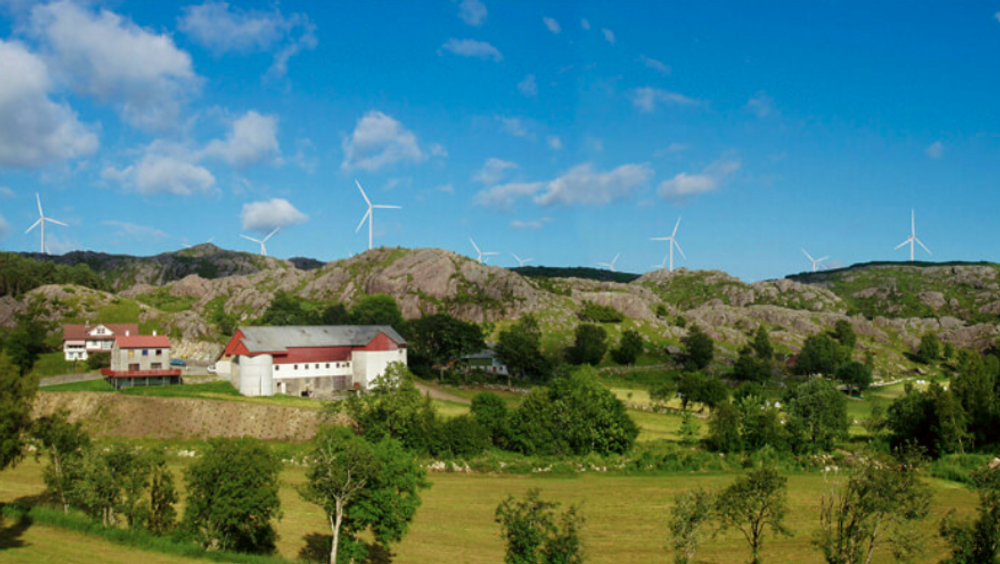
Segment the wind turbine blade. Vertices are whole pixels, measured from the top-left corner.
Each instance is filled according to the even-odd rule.
[[[40,217],[34,224],[25,231],[25,235],[31,231],[36,227],[43,221]]]
[[[525,258],[527,259],[523,259],[523,263],[525,263],[529,262],[533,260],[533,258]]]
[[[671,237],[658,237],[656,238],[650,238],[650,240],[655,241],[666,241],[671,240]]]
[[[678,219],[675,225],[675,227],[672,233],[671,237],[673,237],[675,236],[678,229],[679,225],[681,221],[681,217],[678,217]]]
[[[677,249],[680,253],[682,257],[686,260],[686,257],[684,253],[679,244],[674,240],[672,240],[672,244],[676,246]]]
[[[913,209],[911,207],[911,235],[915,236],[915,214]]]
[[[268,234],[263,240],[263,241],[267,241],[268,240],[275,234],[280,230],[280,227],[276,227],[273,231]]]
[[[483,252],[482,255],[484,256],[488,256],[500,254],[497,252]]]
[[[802,249],[802,251],[807,257],[811,262],[815,262],[814,260],[808,252],[804,249]]]
[[[913,239],[929,254],[932,254],[930,250],[917,238]]]
[[[52,223],[63,226],[68,226],[67,224],[60,221],[49,218],[44,218],[44,221]]]
[[[821,258],[816,260],[817,263],[821,262],[828,259],[829,257],[830,256],[825,256]]]
[[[355,181],[358,188],[367,204],[371,207],[371,203],[363,189],[357,179]]]
[[[240,234],[240,238],[241,237],[256,243],[261,243],[261,241],[257,239],[247,236]]]
[[[910,240],[908,239],[894,248],[894,250],[897,250],[901,248],[910,243]]]
[[[369,209],[363,217],[356,229],[356,233],[357,233],[371,214],[371,209]]]
[[[391,205],[374,205],[371,207],[375,208],[384,209],[402,209],[402,207],[401,206]]]
[[[40,196],[36,191],[36,199],[38,206],[40,217],[44,217],[44,214],[42,210],[42,206],[40,202]]]
[[[620,253],[618,253],[611,262],[611,264],[615,264],[618,259],[620,255]]]
[[[471,243],[475,249],[477,253],[481,254],[481,252],[480,250],[472,238],[470,237],[469,239]]]

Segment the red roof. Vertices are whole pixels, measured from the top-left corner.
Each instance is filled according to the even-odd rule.
[[[127,332],[136,336],[139,332],[138,324],[102,324],[98,323],[89,325],[81,324],[63,326],[64,336],[64,340],[109,340],[118,335],[123,335]],[[113,335],[104,335],[90,336],[89,332],[99,325],[104,325]]]
[[[152,336],[138,335],[125,336],[123,335],[118,335],[114,338],[119,348],[124,349],[155,348],[170,348],[170,342],[168,337],[163,335]]]

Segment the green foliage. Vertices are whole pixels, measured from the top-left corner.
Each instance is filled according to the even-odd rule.
[[[669,315],[669,311],[667,307],[664,303],[658,303],[654,310],[655,315],[660,319],[666,319]]]
[[[15,317],[16,325],[14,329],[8,333],[3,341],[3,350],[9,358],[18,368],[21,374],[29,374],[41,354],[49,350],[46,340],[47,334],[51,327],[51,323],[42,321],[45,312],[38,301],[30,303],[28,311]]]
[[[857,338],[852,326],[850,322],[844,319],[840,319],[835,324],[832,335],[839,343],[849,351],[853,351],[856,344]]]
[[[236,332],[238,320],[235,314],[225,312],[225,297],[219,296],[210,301],[205,307],[207,315],[207,320],[211,323],[215,324],[222,335],[231,335]]]
[[[404,322],[402,314],[394,298],[386,294],[374,294],[364,296],[354,304],[350,311],[352,322],[358,325],[387,325],[399,330],[403,329]]]
[[[90,446],[90,437],[84,430],[81,422],[70,423],[68,419],[70,413],[66,410],[59,410],[51,415],[39,417],[33,424],[32,431],[36,444],[36,458],[44,453],[50,462],[43,472],[43,478],[48,490],[59,499],[64,512],[68,512],[74,483],[79,480],[83,454]]]
[[[488,430],[473,416],[469,414],[465,414],[448,419],[438,424],[438,438],[437,443],[431,451],[438,456],[447,455],[462,457],[471,457],[477,455],[491,445],[491,436]]]
[[[744,447],[751,452],[767,447],[775,451],[784,451],[788,448],[789,432],[782,423],[780,411],[769,401],[761,395],[746,395],[736,404],[740,417],[740,434]]]
[[[320,316],[320,323],[323,325],[330,325],[334,326],[341,325],[350,325],[352,322],[350,313],[342,303],[335,303],[324,308]]]
[[[268,326],[284,326],[315,325],[318,319],[315,311],[306,307],[304,300],[284,290],[279,290],[274,296],[268,309],[258,321],[258,324]]]
[[[972,442],[966,430],[967,416],[960,403],[953,394],[953,390],[946,390],[933,381],[926,392],[914,390],[910,384],[906,384],[906,393],[891,403],[887,413],[885,424],[889,431],[889,442],[894,447],[899,448],[912,443],[924,449],[931,458],[936,458],[943,454],[964,450]]]
[[[621,272],[613,272],[608,270],[586,267],[559,267],[537,266],[526,266],[509,269],[519,274],[534,279],[557,278],[577,278],[602,281],[609,281],[627,284],[639,278],[637,274]]]
[[[942,522],[940,528],[940,533],[951,548],[952,556],[941,564],[995,564],[1000,561],[1000,470],[986,467],[972,473],[972,479],[979,496],[979,502],[976,519],[972,521],[958,521],[954,510],[950,511]]]
[[[574,343],[567,351],[567,357],[570,363],[577,365],[585,364],[596,365],[602,360],[607,350],[606,333],[605,329],[601,326],[587,323],[583,323],[576,326]]]
[[[758,358],[764,361],[769,361],[773,359],[774,355],[774,350],[770,340],[768,332],[765,327],[762,325],[757,328],[752,346]]]
[[[733,373],[733,378],[738,381],[759,383],[760,384],[767,382],[771,376],[771,366],[770,361],[761,358],[754,353],[754,349],[749,347],[745,347],[740,350],[738,358],[734,364]]]
[[[269,553],[274,551],[276,532],[270,521],[280,517],[280,501],[278,497],[280,460],[266,445],[255,439],[242,438],[238,439],[211,439],[201,457],[186,470],[185,481],[188,494],[183,524],[203,546],[215,546],[222,550],[256,553]]]
[[[849,360],[849,353],[847,348],[831,336],[826,334],[815,334],[808,336],[795,364],[795,372],[802,375],[833,375],[841,364]]]
[[[622,332],[621,340],[618,347],[611,351],[612,360],[621,365],[629,365],[633,364],[644,349],[644,342],[639,332],[633,329],[628,329]]]
[[[717,497],[716,511],[723,528],[735,527],[741,531],[748,543],[751,553],[751,564],[758,564],[762,562],[760,551],[766,531],[770,529],[772,534],[793,535],[784,525],[784,519],[787,513],[787,479],[772,466],[765,466],[738,477],[734,483],[720,492]]]
[[[872,371],[870,367],[856,361],[850,361],[840,366],[836,372],[836,379],[848,387],[849,393],[859,395],[865,390],[869,388],[873,381]]]
[[[649,387],[649,392],[650,398],[655,404],[664,405],[677,396],[678,392],[678,385],[672,380],[670,381],[657,382]]]
[[[579,564],[585,561],[579,532],[584,520],[575,505],[564,512],[558,514],[559,503],[542,501],[539,489],[530,489],[522,502],[511,496],[500,503],[495,513],[495,522],[501,525],[501,536],[505,544],[505,564]]]
[[[712,525],[715,518],[715,497],[712,492],[701,489],[690,491],[675,494],[674,503],[668,521],[668,543],[675,553],[674,564],[694,564],[697,551],[703,543],[716,535],[717,531]]]
[[[599,304],[589,301],[584,301],[583,307],[578,316],[580,320],[585,322],[606,323],[620,323],[624,318],[623,314],[613,307]]]
[[[476,394],[472,399],[470,412],[481,427],[485,429],[494,445],[501,448],[505,448],[509,445],[510,423],[510,413],[506,402],[498,394],[488,391]]]
[[[683,339],[683,343],[686,348],[686,364],[690,369],[699,370],[706,368],[711,362],[714,356],[714,342],[712,338],[701,330],[700,326],[694,325],[688,330],[688,334]]]
[[[713,377],[707,377],[699,372],[686,372],[680,379],[677,386],[677,391],[681,395],[682,407],[685,411],[690,403],[699,403],[711,409],[728,400],[728,389],[720,379]]]
[[[28,431],[31,426],[31,416],[32,402],[38,387],[37,382],[33,377],[22,375],[4,352],[0,352],[0,471],[14,465],[22,458]]]
[[[921,362],[925,364],[931,364],[941,359],[941,340],[934,334],[929,333],[922,336],[918,349],[916,353],[916,358]]]
[[[102,352],[93,352],[89,353],[86,362],[86,364],[89,370],[99,370],[103,368],[110,368],[110,353]]]
[[[713,408],[709,421],[709,431],[707,442],[712,449],[721,452],[742,452],[744,446],[741,435],[741,418],[739,410],[730,402],[722,402]]]
[[[41,286],[49,284],[73,284],[99,290],[109,290],[109,286],[85,264],[78,264],[74,266],[67,266],[45,261],[24,257],[16,253],[6,252],[0,252],[0,296],[10,295],[15,297]]]
[[[835,441],[846,438],[849,425],[846,406],[847,398],[828,381],[817,377],[795,388],[791,394],[787,407],[787,420],[786,425],[796,452],[828,451],[832,449]]]
[[[997,428],[1000,423],[1000,409],[998,405],[996,364],[988,365],[977,351],[964,350],[959,353],[956,373],[951,382],[950,390],[967,416],[967,428],[971,433],[977,446],[995,442],[1000,439]],[[986,359],[994,359],[994,355],[988,355]]]
[[[476,324],[459,320],[447,314],[441,313],[424,316],[409,322],[407,330],[409,351],[409,359],[412,364],[423,365],[444,364],[481,351],[486,347],[481,327]]]
[[[497,354],[501,362],[507,366],[510,373],[516,377],[538,381],[546,381],[551,374],[552,369],[551,364],[541,351],[541,332],[537,319],[532,315],[526,314],[516,323],[501,331],[496,349]]]
[[[177,296],[171,295],[170,288],[163,286],[151,292],[137,296],[135,299],[140,302],[165,312],[178,312],[185,311],[191,308],[199,299],[189,296]]]
[[[699,432],[701,427],[693,413],[688,412],[684,412],[682,416],[682,422],[678,430],[678,434],[680,439],[680,443],[685,446],[694,446],[698,441]]]

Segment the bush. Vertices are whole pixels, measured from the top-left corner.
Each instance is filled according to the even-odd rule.
[[[100,352],[95,352],[93,353],[89,353],[86,363],[89,370],[99,370],[103,368],[110,368],[110,353]]]
[[[622,313],[610,306],[601,305],[588,301],[584,301],[584,307],[578,315],[582,321],[586,321],[600,323],[618,323],[623,321],[624,317]]]
[[[593,324],[581,324],[576,327],[574,345],[568,349],[567,354],[569,362],[576,365],[585,364],[596,365],[602,360],[607,350],[606,335],[604,328]]]
[[[702,331],[700,327],[694,324],[688,332],[688,335],[684,337],[683,342],[686,348],[686,357],[688,368],[696,370],[700,370],[706,368],[711,362],[714,356],[714,343],[713,339]]]
[[[432,454],[436,456],[443,456],[449,454],[458,457],[468,457],[477,455],[490,446],[491,438],[489,433],[472,415],[463,415],[444,421],[438,428],[438,441],[437,448],[432,450]]]
[[[631,329],[623,332],[620,344],[617,348],[613,349],[611,354],[614,361],[621,365],[630,365],[634,363],[643,350],[644,346],[643,340],[640,334],[636,331]]]
[[[473,397],[471,404],[471,413],[480,426],[485,429],[494,445],[504,448],[508,445],[509,437],[510,413],[504,400],[498,394],[491,392],[482,392]]]

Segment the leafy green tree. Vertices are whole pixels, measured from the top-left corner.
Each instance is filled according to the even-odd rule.
[[[677,392],[681,397],[682,409],[686,410],[689,403],[700,403],[707,407],[712,408],[728,399],[728,390],[723,382],[717,378],[707,377],[703,374],[698,372],[689,372],[682,375],[677,385]]]
[[[37,380],[32,377],[23,375],[4,352],[0,352],[0,471],[16,464],[23,456],[27,433],[31,426],[31,416],[32,402],[38,388]]]
[[[41,300],[31,300],[25,313],[15,315],[15,328],[8,333],[3,343],[4,352],[17,367],[22,375],[28,374],[41,354],[49,349],[46,340],[47,333],[52,328],[52,324],[43,320],[47,311]]]
[[[946,361],[951,360],[955,354],[955,348],[950,342],[945,342],[942,351],[942,359]]]
[[[904,395],[893,401],[887,412],[885,424],[889,431],[889,441],[891,446],[898,448],[914,443],[926,450],[929,456],[936,458],[942,454],[964,450],[965,446],[972,443],[967,432],[967,416],[960,403],[950,390],[944,390],[937,382],[932,382],[926,393],[913,389],[912,385],[906,383]]]
[[[79,477],[73,484],[71,499],[90,516],[101,521],[103,527],[114,527],[118,522],[123,515],[131,529],[139,525],[137,509],[141,487],[135,483],[136,474],[139,470],[140,452],[137,448],[121,444],[113,444],[109,449],[90,448],[85,450],[81,463]]]
[[[714,340],[708,335],[697,325],[693,325],[688,331],[688,334],[682,339],[686,349],[686,358],[689,369],[696,370],[700,370],[706,368],[711,362],[714,356]]]
[[[443,455],[461,457],[471,457],[479,454],[491,445],[491,435],[471,414],[464,414],[444,420],[437,427],[437,439],[432,446],[431,453],[437,456]]]
[[[558,514],[559,503],[542,501],[539,489],[530,489],[522,502],[510,496],[498,505],[494,521],[501,525],[501,535],[506,545],[504,564],[579,564],[585,561],[580,534],[580,529],[584,521],[577,508],[572,506],[564,512]]]
[[[619,346],[611,351],[613,361],[621,365],[633,365],[643,350],[644,346],[644,342],[638,331],[631,329],[623,331]]]
[[[992,468],[983,468],[972,473],[973,484],[979,495],[978,516],[974,521],[958,521],[954,509],[949,512],[940,525],[940,534],[947,542],[952,552],[951,556],[941,564],[995,564],[1000,562],[1000,471]]]
[[[929,333],[922,336],[916,355],[918,360],[926,364],[931,364],[941,359],[941,341],[935,334]]]
[[[871,369],[866,365],[856,361],[851,361],[841,365],[836,372],[836,379],[848,387],[848,392],[853,395],[859,395],[871,385],[873,381],[873,377]]]
[[[584,364],[596,365],[602,360],[607,350],[606,335],[605,329],[599,325],[583,323],[576,326],[574,343],[567,351],[568,360],[573,364],[579,365]]]
[[[847,349],[831,336],[826,334],[815,334],[808,336],[795,364],[796,373],[804,375],[812,375],[816,374],[827,375],[833,375],[839,366],[850,359]]]
[[[269,326],[285,326],[314,325],[318,321],[316,314],[304,306],[304,300],[285,290],[277,290],[268,309],[258,321],[259,324]]]
[[[749,382],[764,383],[771,377],[771,367],[770,362],[754,355],[751,347],[745,347],[740,350],[738,358],[734,365],[733,374],[734,379],[745,382]]]
[[[821,499],[820,522],[821,528],[814,543],[823,552],[826,564],[861,564],[870,562],[877,550],[887,547],[897,561],[906,561],[921,550],[921,533],[915,529],[916,524],[928,515],[931,502],[931,491],[918,477],[918,458],[903,453],[897,460],[871,453],[866,453],[854,459],[845,480],[831,483]]]
[[[741,452],[744,447],[741,435],[741,419],[739,410],[730,402],[722,402],[713,408],[709,421],[709,432],[707,440],[708,445],[713,449],[720,452]]]
[[[758,358],[764,361],[771,361],[774,357],[774,350],[770,340],[768,330],[761,324],[756,331],[752,346]]]
[[[780,412],[774,405],[761,395],[749,395],[742,398],[737,405],[740,416],[740,431],[742,442],[747,449],[753,451],[768,446],[778,451],[784,451],[788,446],[788,432],[782,423]]]
[[[613,307],[599,304],[589,301],[584,301],[584,305],[578,316],[580,320],[585,322],[608,323],[618,323],[624,320],[623,314]]]
[[[425,316],[408,323],[408,344],[411,355],[411,362],[423,361],[427,364],[444,364],[482,350],[486,347],[480,325],[459,320],[447,314],[440,313]]]
[[[90,438],[79,421],[72,423],[68,421],[69,411],[61,409],[51,415],[43,416],[34,421],[32,432],[37,442],[36,458],[45,453],[50,463],[43,471],[43,478],[48,490],[58,497],[65,513],[68,513],[70,505],[69,498],[74,483],[78,480],[84,452],[90,447]]]
[[[92,371],[110,367],[110,353],[100,352],[90,352],[86,361],[87,368]]]
[[[853,351],[857,340],[853,327],[849,321],[842,319],[836,322],[831,335],[843,346],[849,351]]]
[[[818,378],[814,378],[796,388],[792,393],[787,405],[787,419],[786,426],[793,439],[792,443],[797,452],[809,452],[816,449],[826,451],[831,450],[835,441],[846,437],[849,426],[846,406],[847,398],[828,381]]]
[[[649,390],[650,399],[657,405],[661,406],[666,404],[671,400],[677,397],[678,391],[678,387],[676,383],[672,381],[666,381],[652,385]]]
[[[760,564],[762,560],[760,553],[766,531],[770,529],[772,534],[793,535],[784,525],[784,519],[787,513],[787,480],[775,467],[765,466],[738,477],[734,483],[720,492],[717,497],[716,511],[723,528],[735,527],[743,534],[748,543],[751,553],[751,564]]]
[[[276,535],[272,520],[280,517],[279,478],[281,460],[263,443],[254,439],[242,438],[238,439],[211,439],[201,458],[189,467],[185,474],[187,501],[183,524],[205,547],[213,546],[223,550],[252,553],[269,553],[274,551]]]
[[[714,537],[718,531],[712,526],[715,516],[715,497],[712,492],[700,489],[676,494],[668,522],[668,541],[675,554],[674,559],[675,564],[694,564],[697,551],[704,542]]]
[[[684,412],[682,416],[682,422],[678,430],[678,434],[680,439],[680,443],[684,446],[692,446],[697,444],[700,428],[695,416],[689,412]]]
[[[360,300],[353,305],[350,312],[353,323],[359,325],[388,325],[399,331],[403,330],[404,320],[401,312],[395,300],[392,296],[380,293],[363,296]]]
[[[541,381],[547,380],[552,370],[550,363],[541,352],[541,331],[537,320],[533,315],[527,314],[515,323],[500,332],[496,351],[499,358],[508,368],[509,373],[517,377]]]
[[[973,434],[975,446],[979,446],[994,442],[998,439],[998,425],[1000,421],[998,414],[997,378],[987,367],[981,355],[977,351],[961,350],[958,357],[958,365],[955,376],[951,380],[950,391],[958,401],[967,417],[967,429]]]
[[[470,411],[475,420],[487,431],[494,445],[504,449],[509,443],[510,425],[510,411],[505,400],[497,394],[487,391],[476,394],[472,399]]]
[[[174,476],[167,466],[165,457],[162,450],[149,451],[146,459],[149,469],[149,500],[145,517],[147,529],[155,534],[164,534],[170,532],[175,526],[177,513],[174,505],[180,500],[174,484]]]
[[[346,307],[341,302],[327,306],[323,310],[320,317],[320,322],[324,325],[336,326],[341,325],[348,325],[352,324],[350,313]]]

